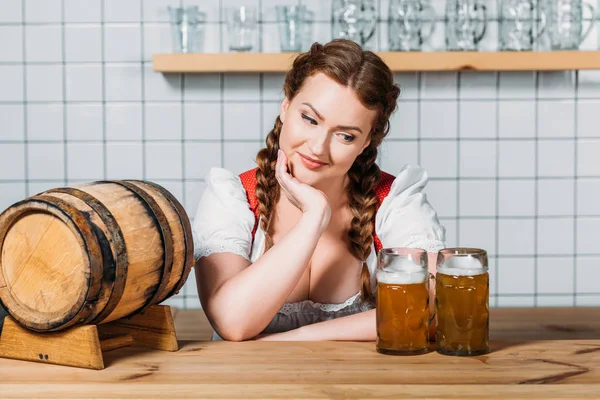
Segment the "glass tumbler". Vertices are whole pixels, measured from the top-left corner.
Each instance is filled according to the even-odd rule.
[[[282,52],[296,52],[302,50],[303,42],[306,32],[306,26],[309,13],[305,5],[281,5],[276,7],[277,19],[279,26],[279,30],[281,49]]]
[[[376,302],[376,319],[377,335],[376,350],[380,353],[392,355],[410,355],[427,353],[429,346],[428,340],[429,326],[429,276],[427,261],[427,254],[424,249],[401,248],[384,248],[379,251],[376,276],[377,283]]]
[[[205,13],[199,11],[198,6],[180,7],[175,7],[169,6],[168,8],[170,19],[172,35],[172,42],[173,52],[182,53],[192,53],[201,51],[204,37],[203,23],[207,20]]]
[[[252,6],[238,6],[236,7],[232,7],[227,10],[227,28],[229,40],[229,49],[233,51],[245,52],[252,50],[257,31],[258,17],[257,8]]]
[[[435,314],[436,322],[436,330],[437,352],[445,355],[464,356],[471,356],[489,353],[489,281],[487,252],[483,249],[465,248],[448,248],[439,251],[437,261]]]

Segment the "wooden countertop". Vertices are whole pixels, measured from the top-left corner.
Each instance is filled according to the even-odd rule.
[[[508,398],[569,399],[600,398],[600,308],[578,308],[492,309],[490,323],[491,354],[475,357],[447,357],[433,352],[419,356],[403,357],[382,355],[376,352],[374,342],[209,342],[212,331],[202,311],[175,311],[175,323],[181,350],[171,353],[129,347],[106,352],[104,356],[106,368],[99,371],[4,359],[0,359],[0,398],[199,398],[370,398],[503,399]]]

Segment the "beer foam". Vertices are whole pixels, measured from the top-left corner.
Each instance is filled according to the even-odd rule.
[[[402,258],[395,260],[385,267],[377,271],[377,281],[386,284],[408,284],[421,283],[427,280],[428,272],[421,266],[409,259]]]
[[[445,275],[466,276],[479,275],[487,272],[488,268],[483,266],[478,258],[468,255],[457,255],[448,259],[442,264],[438,266],[437,271]]]

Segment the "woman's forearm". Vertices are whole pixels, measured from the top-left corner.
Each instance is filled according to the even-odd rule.
[[[256,340],[287,341],[372,341],[376,340],[377,335],[376,330],[376,309],[358,313],[334,319],[303,326],[293,330],[285,332],[260,336]]]
[[[230,331],[231,340],[243,340],[251,338],[260,333],[269,323],[298,283],[304,272],[310,260],[322,233],[320,215],[303,214],[299,222],[275,245],[266,252],[255,262],[247,268],[224,283],[215,293],[211,301],[211,314],[219,316],[218,326]]]

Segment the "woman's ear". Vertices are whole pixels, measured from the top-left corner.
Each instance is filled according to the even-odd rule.
[[[280,108],[280,119],[282,123],[285,121],[285,116],[289,107],[290,103],[286,96],[282,102]]]
[[[361,153],[370,145],[371,141],[370,136],[365,142],[362,147],[361,152]]]

